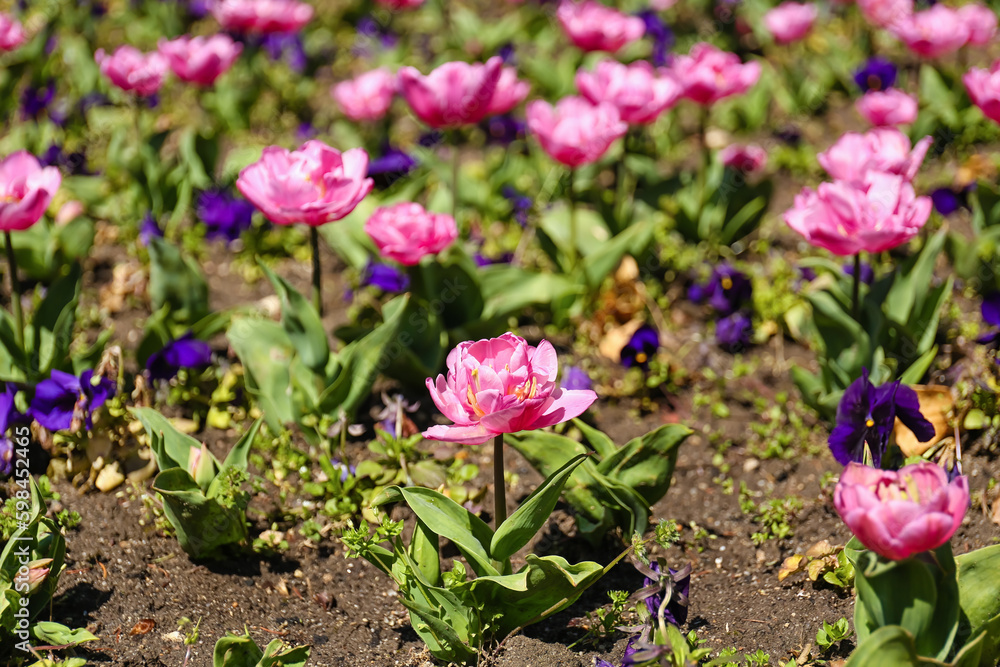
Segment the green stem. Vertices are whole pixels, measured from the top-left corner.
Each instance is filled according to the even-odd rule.
[[[322,302],[321,277],[320,254],[318,228],[315,226],[310,226],[310,237],[312,249],[312,274],[313,296],[313,304],[320,317],[322,317]]]
[[[452,217],[457,222],[459,195],[458,185],[459,179],[460,157],[458,137],[457,132],[451,132],[452,156],[452,164],[451,185],[453,201],[452,202]]]
[[[707,134],[708,116],[709,112],[707,107],[700,108],[699,123],[699,139],[702,156],[702,162],[701,169],[698,175],[698,183],[699,191],[698,196],[703,208],[706,201],[706,190],[707,175],[710,165],[710,156],[707,139]]]
[[[859,251],[854,257],[853,284],[853,294],[852,303],[853,315],[856,320],[860,322],[860,293],[861,271],[861,255]]]
[[[5,243],[10,273],[11,293],[11,301],[15,322],[15,335],[18,346],[23,350],[24,348],[24,317],[21,302],[21,294],[17,274],[17,268],[16,259],[12,243],[11,233],[8,229],[5,233]]]
[[[503,451],[503,434],[499,434],[494,437],[494,485],[495,509],[494,530],[498,530],[506,519],[506,507]]]
[[[574,190],[575,174],[575,169],[570,168],[569,172],[567,192],[569,211],[569,235],[570,271],[575,270],[578,262],[578,231],[577,226],[576,203]]]

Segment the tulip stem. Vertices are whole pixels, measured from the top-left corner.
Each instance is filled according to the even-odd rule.
[[[495,436],[493,441],[494,447],[494,483],[495,511],[494,530],[498,530],[507,517],[506,508],[504,466],[503,434],[502,433]]]
[[[576,172],[574,168],[570,168],[568,174],[568,181],[567,192],[569,211],[569,249],[570,271],[575,270],[578,262],[578,236],[575,193],[574,192]]]
[[[853,296],[852,300],[853,314],[855,319],[860,322],[860,293],[861,271],[861,257],[860,252],[854,255],[853,284]]]
[[[459,200],[458,187],[460,163],[460,157],[458,137],[457,133],[451,133],[452,153],[452,164],[451,185],[453,201],[452,202],[452,217],[457,223],[457,219]]]
[[[10,230],[5,230],[5,245],[8,259],[11,288],[11,300],[12,308],[15,320],[15,338],[18,345],[23,351],[24,347],[24,318],[21,301],[21,296],[17,274],[17,265]]]
[[[318,228],[315,226],[310,226],[310,236],[312,251],[312,274],[313,296],[313,304],[319,316],[322,317],[321,275],[320,254]]]

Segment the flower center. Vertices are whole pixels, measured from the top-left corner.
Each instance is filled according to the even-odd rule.
[[[509,389],[508,392],[513,394],[519,402],[532,398],[537,394],[538,387],[537,378],[532,377],[530,381],[518,386],[512,388],[512,390]]]
[[[868,86],[870,90],[879,91],[882,87],[882,83],[881,79],[878,75],[874,74],[868,74],[867,80]]]
[[[870,417],[865,422],[867,428],[872,428],[875,424],[874,420]]]
[[[641,364],[645,363],[648,359],[648,355],[647,354],[643,352],[639,352],[636,356],[636,361]]]
[[[732,279],[728,277],[722,277],[721,284],[724,290],[728,290],[732,289],[733,285]]]

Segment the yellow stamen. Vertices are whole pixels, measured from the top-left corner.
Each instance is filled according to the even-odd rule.
[[[731,278],[727,277],[723,277],[721,281],[722,287],[723,285],[724,290],[728,290],[732,289],[733,285]]]
[[[476,415],[481,418],[486,414],[481,408],[479,404],[476,396],[473,391],[471,385],[467,389],[467,399],[469,404],[473,409]]]
[[[875,423],[873,419],[870,418],[866,420],[866,427],[870,428],[874,426]]]
[[[646,353],[641,352],[636,355],[636,361],[641,364],[645,363],[648,359],[648,357]]]

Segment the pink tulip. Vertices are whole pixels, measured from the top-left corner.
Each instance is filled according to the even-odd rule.
[[[960,17],[965,23],[969,32],[968,44],[979,46],[986,46],[995,39],[998,29],[998,19],[996,13],[988,7],[977,3],[961,6],[957,11]]]
[[[99,66],[101,73],[105,76],[116,86],[126,92],[131,92],[144,97],[152,95],[159,90],[169,69],[168,61],[159,52],[144,53],[129,45],[120,46],[112,55],[107,55],[102,48],[95,53],[95,60]]]
[[[542,428],[567,421],[583,413],[598,397],[591,390],[563,390],[557,383],[558,370],[556,353],[552,345],[543,339],[536,348],[515,334],[505,333],[501,337],[461,343],[449,353],[447,359],[448,373],[426,381],[432,399],[441,412],[455,424],[434,426],[423,433],[425,438],[472,445],[484,443],[498,435]]]
[[[908,241],[915,236],[926,222],[930,214],[932,203],[929,197],[916,197],[912,185],[900,175],[872,171],[867,173],[863,182],[836,181],[832,183],[821,183],[816,190],[806,188],[795,198],[793,208],[785,212],[784,219],[791,228],[800,234],[811,244],[841,256],[854,255],[862,251],[879,252],[894,248]]]
[[[862,544],[873,552],[892,560],[902,560],[916,554],[935,549],[946,543],[958,529],[970,504],[968,482],[966,476],[959,476],[950,482],[944,470],[932,462],[922,462],[905,466],[898,471],[881,470],[852,462],[845,468],[835,489],[834,505],[839,515]]]
[[[865,18],[872,26],[883,28],[888,28],[902,21],[906,20],[913,14],[914,0],[857,0],[858,7]]]
[[[684,89],[682,96],[702,105],[708,106],[726,97],[744,93],[758,81],[761,71],[760,63],[754,62],[743,64],[736,54],[723,51],[710,44],[702,42],[694,45],[688,55],[679,56],[675,59],[672,70]]]
[[[971,68],[962,78],[972,103],[979,107],[983,114],[995,122],[1000,123],[1000,60],[996,60],[989,70],[980,68]]]
[[[660,76],[647,61],[639,61],[627,66],[616,61],[605,60],[599,63],[593,72],[581,70],[576,73],[576,85],[581,94],[593,104],[608,103],[614,105],[625,122],[633,124],[647,124],[653,122],[664,111],[670,108],[679,100],[682,90],[681,85],[669,70],[661,70]]]
[[[387,68],[379,68],[360,75],[354,79],[336,84],[331,90],[331,95],[348,118],[355,121],[371,121],[381,119],[387,113],[396,91],[396,78]]]
[[[376,0],[377,4],[390,9],[399,10],[411,9],[420,7],[424,2],[424,0]]]
[[[224,29],[238,32],[262,34],[297,32],[312,19],[314,11],[310,5],[294,0],[213,0],[210,6],[212,14]]]
[[[208,37],[195,37],[183,36],[172,41],[160,40],[158,50],[167,60],[171,69],[182,80],[204,86],[211,86],[223,74],[230,69],[242,51],[242,46],[227,35],[219,33]]]
[[[903,176],[908,181],[912,181],[920,167],[933,140],[930,136],[924,137],[911,149],[911,144],[906,135],[894,128],[878,127],[863,134],[847,133],[841,136],[833,146],[816,156],[820,164],[832,178],[840,180],[859,182],[864,180],[865,175],[871,171],[887,172]]]
[[[366,222],[364,228],[379,250],[382,256],[408,266],[416,265],[425,256],[437,254],[452,244],[458,238],[458,229],[453,216],[427,212],[419,203],[403,202],[391,206],[378,208]]]
[[[291,151],[275,146],[265,148],[261,159],[240,171],[236,188],[273,223],[284,225],[299,223],[316,226],[340,219],[352,212],[357,205],[373,188],[373,180],[366,177],[369,155],[361,148],[350,149],[342,153],[319,141],[311,140],[302,145],[297,151]]]
[[[529,131],[536,136],[543,149],[554,159],[570,167],[576,167],[599,160],[614,141],[626,133],[628,126],[620,117],[615,107],[609,103],[594,104],[580,97],[571,96],[561,99],[555,107],[544,101],[536,100],[527,105],[526,116]]]
[[[14,17],[5,13],[0,13],[0,51],[6,52],[15,50],[27,41],[27,37],[21,23]]]
[[[745,145],[733,144],[719,151],[719,158],[724,166],[749,174],[762,170],[767,162],[767,152],[761,146],[754,144]]]
[[[502,60],[498,57],[492,57],[484,64],[470,64],[463,62],[452,62],[444,63],[425,76],[413,67],[404,67],[399,70],[398,77],[400,91],[418,118],[434,128],[454,127],[477,123],[487,115],[501,75]]]
[[[937,58],[955,52],[968,42],[970,35],[969,27],[958,11],[940,4],[923,11],[917,12],[891,26],[890,30],[898,38],[915,54],[927,58]]]
[[[503,67],[493,95],[490,101],[486,115],[490,116],[508,113],[525,99],[530,91],[530,83],[518,79],[516,69],[509,67]]]
[[[764,25],[778,43],[785,44],[801,40],[811,31],[818,14],[816,5],[810,4],[803,4],[789,1],[785,2],[770,10],[763,17]]]
[[[614,52],[639,39],[645,34],[645,24],[642,19],[623,14],[594,0],[584,0],[578,3],[571,0],[561,0],[556,12],[556,16],[566,34],[577,47],[585,51],[599,51]]]
[[[10,154],[0,162],[0,231],[18,231],[27,229],[36,223],[44,214],[61,183],[61,175],[56,167],[42,167],[36,157],[23,150]]]
[[[916,120],[918,113],[918,102],[916,98],[894,88],[890,88],[883,91],[873,90],[868,92],[856,101],[855,108],[863,118],[876,127],[893,126],[912,123]]]

